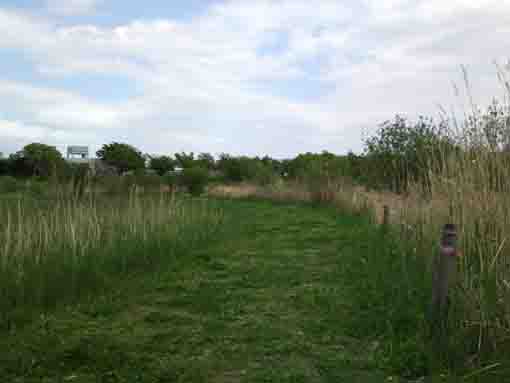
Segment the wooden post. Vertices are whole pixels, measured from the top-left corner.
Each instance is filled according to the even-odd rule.
[[[446,319],[449,301],[448,296],[449,288],[455,282],[456,276],[457,236],[456,226],[453,224],[446,224],[443,228],[440,243],[440,250],[435,259],[433,274],[432,297],[432,313],[434,322],[443,324]]]
[[[386,205],[384,205],[383,208],[383,226],[386,228],[389,224],[389,207]]]

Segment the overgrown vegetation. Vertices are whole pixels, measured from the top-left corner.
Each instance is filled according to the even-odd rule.
[[[21,194],[9,199],[0,199],[0,214],[3,218],[0,222],[0,327],[11,326],[34,312],[49,310],[62,303],[75,301],[80,297],[99,291],[118,279],[137,271],[148,270],[171,264],[177,255],[184,255],[192,248],[211,238],[218,229],[222,218],[221,212],[214,204],[176,198],[164,193],[139,195],[133,191],[128,195],[109,196],[89,194],[85,198],[77,199],[67,194],[52,195],[46,198],[33,198],[29,195]]]
[[[186,187],[188,191],[191,195],[198,196],[202,194],[205,190],[207,183],[208,176],[207,169],[196,166],[196,167],[185,168],[181,176],[181,181],[182,185]]]

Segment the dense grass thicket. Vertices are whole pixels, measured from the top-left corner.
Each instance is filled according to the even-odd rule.
[[[91,193],[83,198],[76,198],[73,194],[65,193],[43,197],[17,193],[0,198],[0,311],[1,327],[9,327],[32,312],[44,311],[104,289],[117,280],[138,271],[154,270],[165,265],[171,265],[176,256],[183,254],[211,239],[222,221],[221,209],[212,202],[179,198],[167,193],[139,194],[134,190],[130,193],[118,195]]]

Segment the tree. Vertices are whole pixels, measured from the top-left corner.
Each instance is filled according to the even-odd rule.
[[[55,147],[39,143],[33,143],[28,145],[27,145],[20,151],[10,156],[11,166],[15,175],[34,176],[38,176],[47,177],[51,175],[56,176],[62,174],[66,167],[66,163],[61,154]]]
[[[180,152],[182,153],[175,153],[175,156],[177,164],[183,169],[193,167],[194,165],[194,154],[195,153],[191,152],[188,154],[184,152]]]
[[[441,123],[436,125],[431,118],[420,117],[417,122],[411,123],[405,118],[397,115],[394,119],[381,124],[376,134],[365,141],[365,150],[366,158],[371,167],[371,174],[372,180],[377,182],[380,186],[389,187],[398,192],[406,191],[409,184],[418,181],[428,183],[427,179],[429,172],[441,167],[445,154],[454,150],[455,145],[447,125]]]
[[[174,170],[175,164],[175,160],[168,156],[154,156],[156,157],[151,157],[149,164],[150,168],[154,170],[158,175],[162,176],[168,173],[169,171]]]
[[[199,166],[205,168],[209,170],[213,170],[215,167],[215,161],[213,156],[209,153],[202,153],[200,154],[199,154],[197,159],[196,161],[198,165]]]
[[[223,175],[227,181],[235,182],[248,181],[253,181],[264,184],[267,184],[271,182],[277,174],[278,170],[273,169],[272,161],[267,158],[264,160],[258,157],[252,158],[245,156],[234,157],[224,153],[221,153],[217,162],[217,168]]]
[[[241,163],[238,158],[236,158],[226,153],[222,153],[219,157],[217,164],[218,169],[220,170],[228,181],[239,182],[243,180],[243,174],[242,170]]]
[[[180,176],[181,183],[186,187],[189,193],[195,196],[198,196],[203,193],[208,182],[208,174],[207,169],[196,166],[192,167],[185,168]]]
[[[143,155],[139,150],[132,146],[124,143],[114,142],[110,144],[104,144],[100,150],[96,152],[98,158],[102,160],[109,165],[114,166],[120,174],[127,171],[141,169],[145,168],[145,159]]]

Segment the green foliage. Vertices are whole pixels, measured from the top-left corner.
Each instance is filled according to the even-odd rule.
[[[206,169],[199,167],[189,167],[184,169],[180,175],[180,181],[182,185],[186,187],[189,193],[195,196],[201,195],[205,190],[206,186],[208,182],[208,172]]]
[[[10,168],[10,162],[8,159],[4,158],[0,158],[0,176],[6,175],[9,174]]]
[[[165,184],[165,180],[164,177],[154,174],[147,174],[142,172],[138,172],[133,175],[126,176],[128,180],[126,181],[128,185],[136,185],[143,188],[143,190],[148,191],[156,191],[160,190],[161,186]]]
[[[215,160],[213,156],[209,153],[200,153],[197,158],[195,162],[197,166],[210,170],[216,169],[215,168]]]
[[[223,173],[226,180],[233,182],[239,182],[243,180],[243,175],[240,161],[236,158],[225,153],[221,153],[217,165],[218,169]]]
[[[430,374],[428,342],[425,315],[430,300],[429,296],[431,276],[428,272],[427,257],[402,244],[401,240],[382,229],[374,227],[364,238],[365,250],[342,261],[343,276],[348,282],[348,293],[355,308],[346,323],[351,335],[359,337],[374,337],[378,343],[377,359],[381,366],[385,366],[404,377],[418,377]]]
[[[0,332],[41,312],[47,312],[63,304],[100,292],[114,280],[122,279],[137,272],[155,270],[160,266],[174,263],[176,255],[185,253],[197,245],[212,238],[218,227],[220,212],[214,204],[192,206],[193,201],[177,201],[164,195],[149,195],[141,196],[134,194],[127,196],[109,196],[104,194],[81,200],[70,198],[28,198],[24,196],[14,199],[0,199],[0,216],[5,218],[0,223],[0,325]],[[177,208],[182,213],[176,215]]]
[[[403,117],[397,115],[394,120],[385,122],[381,124],[377,133],[365,141],[366,166],[365,168],[371,179],[371,186],[387,188],[399,193],[406,191],[410,183],[421,182],[428,183],[428,173],[442,166],[442,158],[446,157],[448,152],[456,148],[447,124],[443,123],[436,125],[433,120],[422,117],[415,123],[411,123]]]
[[[61,377],[73,376],[76,381],[93,381],[105,376],[128,382],[136,377],[160,380],[207,381],[211,376],[230,377],[239,370],[245,381],[351,381],[356,382],[461,381],[506,382],[508,377],[508,351],[500,347],[501,364],[481,362],[479,380],[465,378],[479,374],[472,365],[465,371],[466,361],[481,357],[477,352],[479,333],[473,323],[467,323],[463,329],[451,328],[453,336],[443,343],[433,342],[428,333],[426,313],[430,299],[429,254],[416,249],[391,230],[379,230],[365,217],[306,204],[273,203],[266,201],[221,201],[221,209],[227,220],[212,220],[206,210],[216,201],[187,199],[172,202],[159,197],[149,200],[104,198],[98,201],[101,205],[59,205],[50,200],[47,205],[31,207],[24,200],[21,211],[45,218],[58,206],[62,219],[49,215],[48,223],[66,223],[56,237],[51,231],[39,236],[33,226],[14,225],[13,234],[24,230],[27,239],[22,246],[12,246],[26,256],[2,258],[0,285],[0,320],[9,323],[10,331],[1,330],[0,347],[10,352],[0,353],[0,375],[8,381],[38,380],[57,381]],[[36,251],[26,244],[41,244],[47,235],[55,253]],[[39,309],[41,304],[45,313],[23,326],[25,311]],[[262,369],[252,360],[271,360],[271,369]],[[497,366],[488,375],[483,366]],[[196,359],[196,349],[208,349]],[[462,377],[438,376],[452,372]],[[42,221],[27,219],[33,225]],[[422,250],[430,253],[431,244]],[[181,334],[193,335],[184,339]]]
[[[160,191],[163,185],[168,184],[167,177],[163,177],[153,174],[145,174],[141,172],[135,172],[137,173],[120,176],[104,176],[96,177],[92,180],[94,187],[96,187],[100,190],[109,194],[126,194],[131,192],[135,186],[144,191]]]
[[[119,174],[129,171],[132,171],[145,168],[145,159],[142,153],[137,149],[130,145],[122,143],[112,142],[114,143],[103,145],[101,149],[96,153],[98,158],[104,161],[109,165],[113,166],[118,169]]]
[[[149,239],[140,243],[132,239],[124,240],[125,245],[116,249],[117,253],[101,252],[78,257],[86,271],[75,281],[54,293],[68,294],[79,282],[89,292],[94,285],[84,261],[91,258],[90,268],[104,255],[113,256],[96,268],[98,274],[108,278],[107,290],[101,286],[93,296],[61,310],[48,310],[29,325],[0,333],[0,348],[9,351],[0,353],[0,374],[6,382],[27,381],[203,382],[217,381],[276,382],[385,382],[389,374],[376,369],[368,339],[348,337],[342,324],[357,308],[351,306],[340,268],[345,255],[365,254],[362,238],[372,229],[363,220],[329,213],[328,209],[317,209],[302,205],[273,204],[265,202],[226,201],[220,204],[227,218],[221,225],[221,232],[207,220],[196,220],[202,201],[179,200],[193,204],[175,215],[166,214],[171,222],[156,233],[148,230]],[[137,275],[119,281],[124,260],[129,271],[141,270]],[[50,269],[53,275],[64,275],[65,267]],[[149,218],[145,210],[140,212],[142,218]],[[53,283],[61,287],[65,278]]]
[[[175,160],[168,156],[156,156],[150,158],[150,162],[149,167],[155,171],[158,175],[163,176],[174,169],[176,162]]]
[[[127,178],[115,175],[105,175],[103,176],[97,176],[92,179],[95,188],[100,191],[109,194],[118,194],[125,193],[129,192],[129,187],[126,182]]]
[[[510,107],[500,103],[497,99],[493,99],[492,103],[484,110],[479,110],[469,115],[463,135],[462,140],[466,145],[475,150],[483,148],[491,152],[501,151],[510,149],[510,138],[509,134],[510,122]]]
[[[278,177],[270,165],[266,165],[261,162],[256,162],[256,167],[255,172],[253,178],[254,182],[258,184],[263,186],[270,185],[274,183]]]
[[[162,182],[163,180],[163,184],[164,184],[172,188],[173,188],[177,187],[180,183],[180,174],[178,174],[174,172],[174,173],[169,174],[164,176]]]
[[[175,153],[176,164],[183,169],[188,168],[195,166],[194,165],[195,157],[193,151],[188,154],[184,152],[180,152],[182,153]]]
[[[350,153],[346,156],[341,156],[325,151],[318,153],[310,153],[300,154],[293,159],[284,161],[282,167],[284,175],[288,178],[296,180],[300,183],[307,185],[310,191],[317,192],[328,189],[335,184],[349,183],[356,182],[361,183],[364,179],[364,158]]]
[[[27,145],[20,151],[10,156],[12,175],[19,176],[37,176],[44,177],[57,176],[65,172],[67,165],[60,152],[55,147],[39,143],[34,143]]]
[[[258,157],[252,158],[245,156],[236,157],[223,153],[220,157],[217,163],[217,169],[223,174],[226,181],[229,182],[235,182],[250,181],[265,185],[271,183],[278,175],[278,168],[275,164],[278,162],[267,157],[261,159]]]

